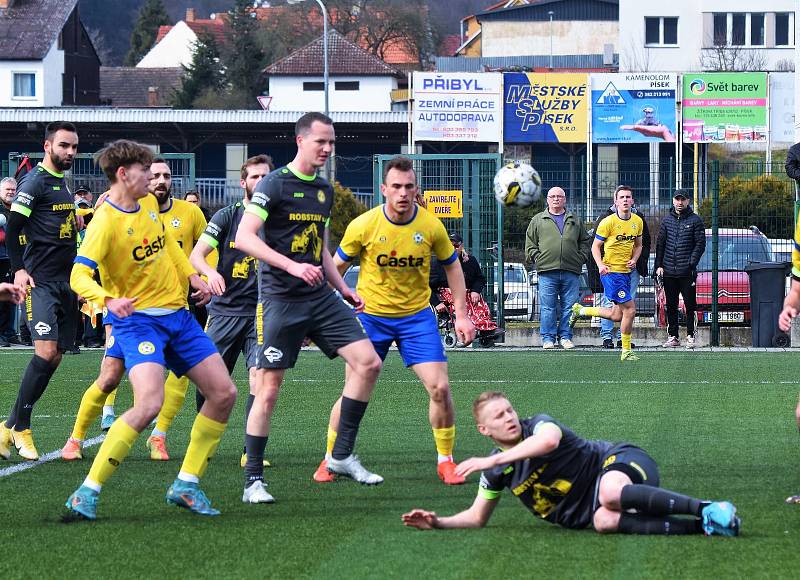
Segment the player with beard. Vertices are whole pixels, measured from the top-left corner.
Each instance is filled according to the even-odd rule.
[[[116,390],[124,374],[124,355],[115,343],[110,325],[106,325],[106,350],[98,378],[83,395],[72,433],[62,451],[62,458],[66,460],[82,459],[81,446],[89,427],[103,409],[101,427],[106,431],[115,420],[114,405]],[[174,199],[171,194],[172,177],[169,166],[163,158],[155,158],[151,166],[152,177],[148,189],[158,203],[160,220],[188,257],[196,241],[205,229],[206,221],[199,207],[183,200]],[[152,460],[168,460],[169,456],[165,445],[166,433],[184,401],[188,386],[188,377],[178,378],[171,372],[166,380],[164,403],[155,427],[146,443]],[[188,281],[184,289],[188,295]],[[103,200],[102,195],[98,203]]]
[[[271,157],[262,154],[247,159],[241,168],[241,186],[244,190],[244,196],[242,200],[221,209],[213,216],[190,255],[191,264],[208,280],[213,296],[207,308],[209,315],[205,330],[218,349],[231,376],[240,353],[244,355],[249,377],[249,394],[245,407],[245,429],[255,396],[255,370],[257,350],[257,339],[255,323],[258,299],[257,266],[255,259],[235,248],[236,234],[245,209],[250,202],[256,184],[273,169]],[[246,498],[250,503],[269,503],[273,498],[260,486],[262,493]],[[216,249],[219,255],[216,268],[207,263],[207,258]],[[197,409],[203,405],[203,395],[197,390]],[[243,468],[247,456],[243,453],[241,464]]]
[[[76,216],[73,198],[64,180],[64,171],[71,168],[78,146],[77,129],[69,122],[57,121],[48,125],[45,131],[44,160],[20,180],[6,229],[6,242],[15,286],[27,289],[26,312],[34,347],[34,354],[22,377],[16,401],[5,423],[0,426],[0,458],[9,459],[11,447],[15,447],[21,457],[27,460],[37,460],[39,456],[32,437],[31,418],[33,407],[42,395],[61,361],[63,352],[72,348],[76,330],[77,297],[70,287],[69,278],[77,247],[77,233],[82,221]],[[23,232],[27,240],[24,250],[19,238]]]

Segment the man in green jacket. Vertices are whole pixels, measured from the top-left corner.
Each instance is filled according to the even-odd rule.
[[[562,348],[573,349],[572,330],[569,326],[570,306],[578,300],[579,290],[579,275],[590,250],[591,239],[582,221],[572,213],[566,210],[566,195],[561,187],[553,187],[548,192],[546,209],[533,217],[527,229],[525,249],[527,261],[534,265],[538,273],[539,295],[541,313],[540,332],[543,349],[553,349],[559,341]]]

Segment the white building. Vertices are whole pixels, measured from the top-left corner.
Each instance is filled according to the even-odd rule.
[[[620,71],[673,71],[678,72],[708,70],[760,70],[764,71],[789,70],[794,68],[795,33],[797,0],[674,0],[668,3],[661,0],[619,0],[619,37]]]
[[[328,44],[329,80],[329,111],[387,112],[392,110],[391,91],[398,89],[398,79],[403,75],[383,61],[347,40],[336,31],[330,31]],[[323,111],[324,106],[323,39],[321,37],[263,70],[268,82],[268,93],[271,98],[270,111]]]
[[[80,18],[77,0],[0,0],[0,107],[49,107],[65,105],[95,105],[99,103],[99,72],[100,62]]]
[[[219,18],[201,19],[196,18],[194,8],[188,8],[184,20],[179,21],[174,25],[160,26],[154,45],[136,65],[139,68],[177,68],[189,66],[193,58],[194,47],[201,34],[211,35],[220,48],[226,41],[226,27],[224,19]]]

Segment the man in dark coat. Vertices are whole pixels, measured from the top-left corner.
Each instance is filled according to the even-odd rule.
[[[696,268],[705,250],[706,243],[705,228],[702,219],[695,213],[690,205],[689,198],[690,190],[679,189],[674,193],[673,206],[661,223],[656,245],[655,276],[662,276],[666,300],[668,327],[668,340],[662,345],[667,348],[675,348],[681,346],[678,334],[678,315],[679,295],[683,296],[686,313],[687,339],[685,348],[693,349],[695,345],[694,335],[696,302]]]

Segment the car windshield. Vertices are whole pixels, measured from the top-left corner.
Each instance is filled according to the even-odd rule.
[[[526,283],[525,275],[523,270],[518,268],[510,267],[506,267],[504,270],[504,283],[519,283],[523,284]]]
[[[759,237],[749,237],[719,236],[718,254],[719,258],[718,269],[724,271],[743,271],[750,261],[772,261],[771,251],[768,247],[765,240]],[[711,237],[707,236],[706,250],[698,265],[698,271],[712,271]]]

